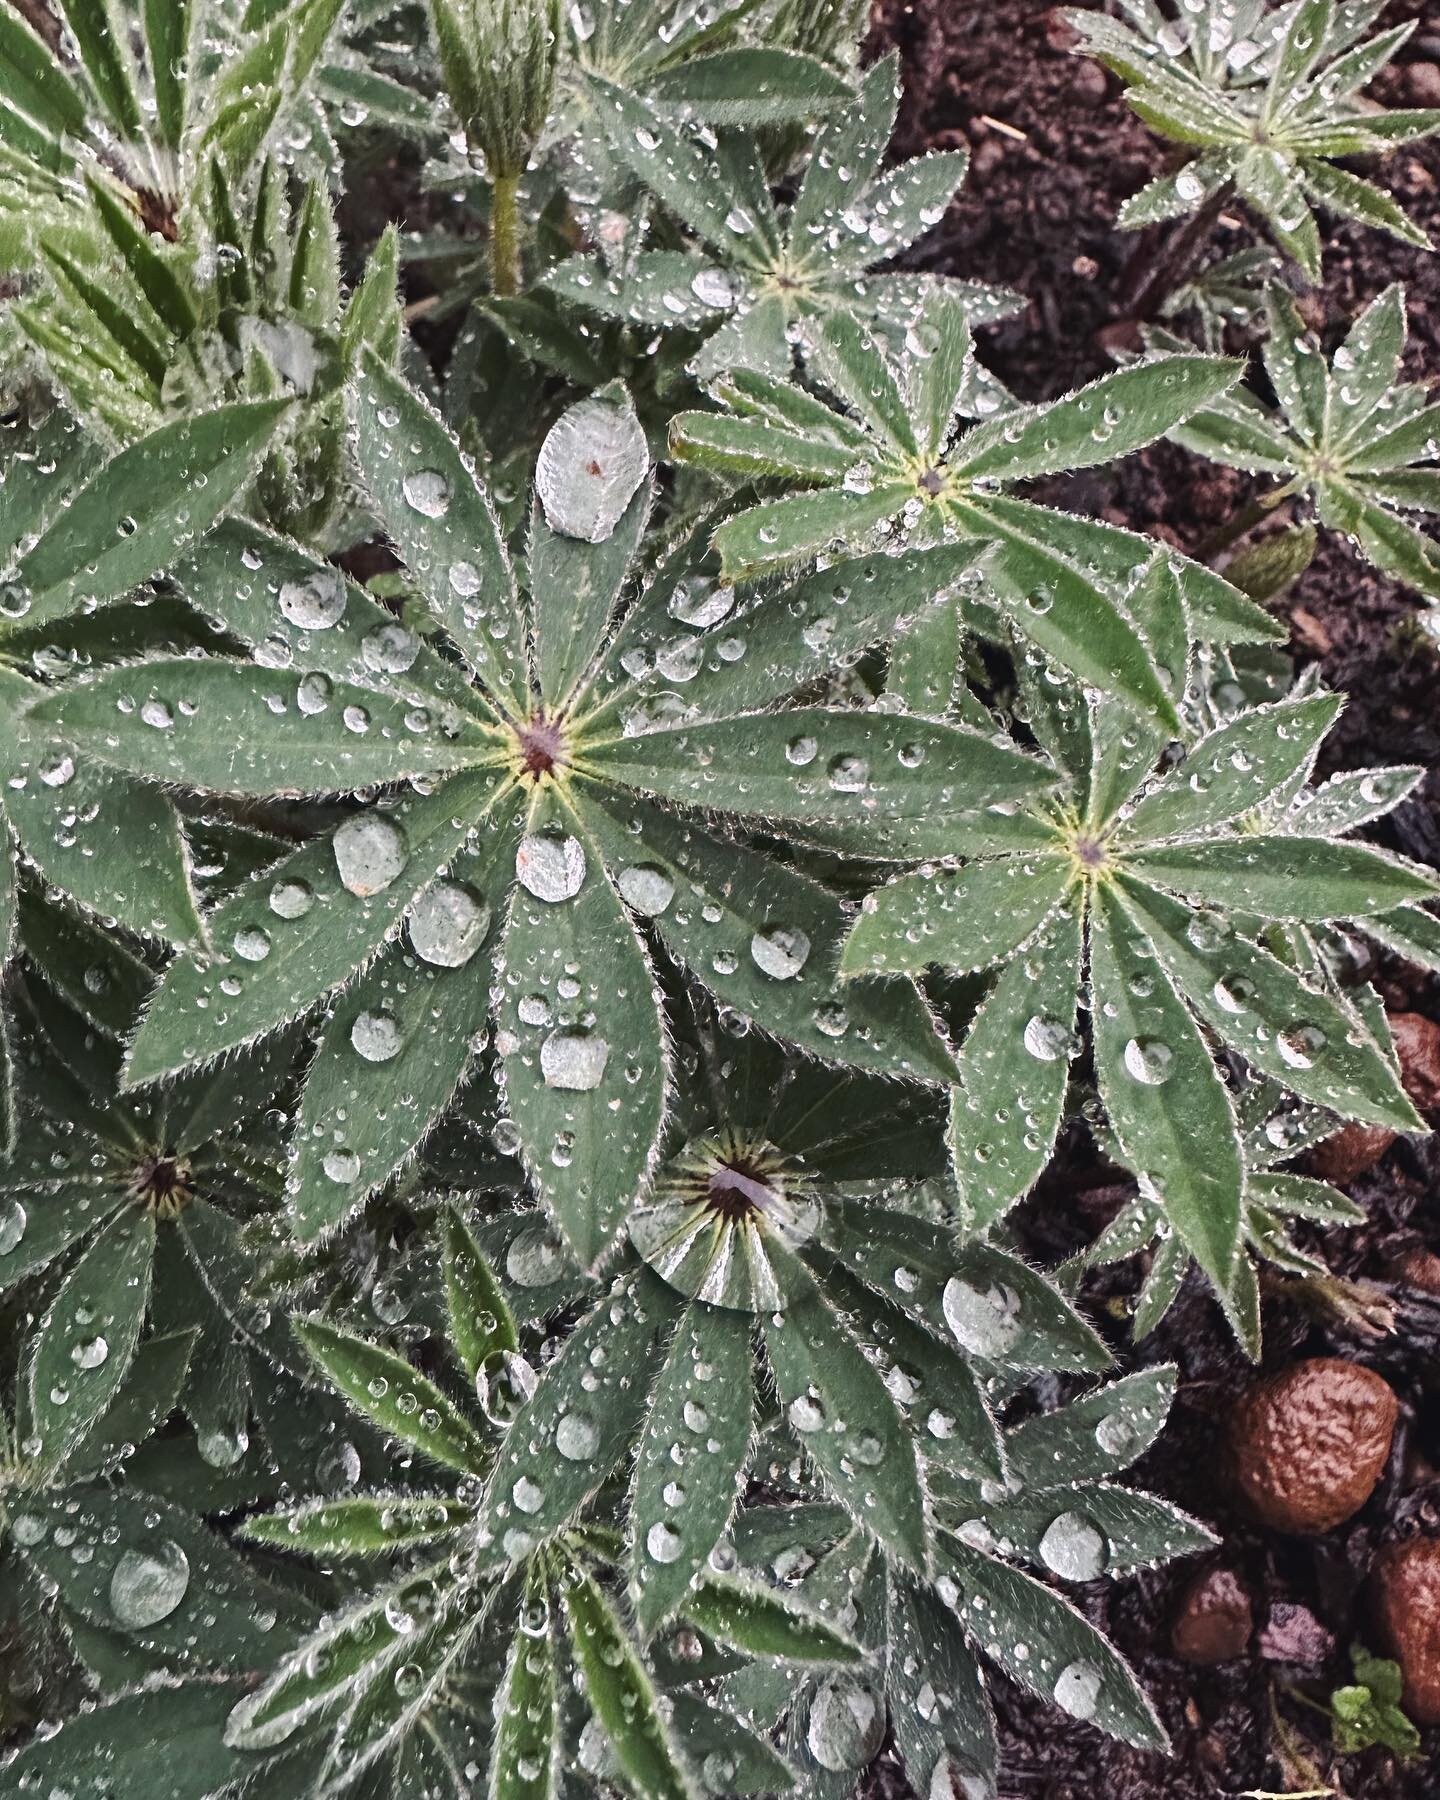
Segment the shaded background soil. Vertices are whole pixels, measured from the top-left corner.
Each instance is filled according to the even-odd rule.
[[[1440,1524],[1440,1300],[1394,1278],[1395,1260],[1418,1244],[1440,1250],[1440,1154],[1433,1141],[1402,1140],[1345,1185],[1370,1214],[1367,1226],[1329,1236],[1324,1248],[1337,1274],[1367,1284],[1368,1326],[1271,1283],[1265,1302],[1265,1368],[1279,1368],[1301,1356],[1338,1355],[1368,1364],[1392,1382],[1403,1407],[1390,1463],[1373,1498],[1351,1522],[1317,1539],[1280,1536],[1240,1517],[1220,1472],[1219,1439],[1249,1371],[1208,1297],[1192,1282],[1158,1333],[1134,1348],[1123,1321],[1141,1272],[1132,1263],[1089,1289],[1094,1315],[1111,1325],[1121,1371],[1162,1360],[1178,1363],[1183,1379],[1171,1425],[1136,1477],[1208,1521],[1224,1541],[1210,1562],[1235,1570],[1249,1589],[1257,1625],[1247,1655],[1214,1669],[1193,1669],[1170,1654],[1170,1626],[1196,1563],[1083,1594],[1082,1605],[1134,1662],[1174,1738],[1173,1761],[1116,1746],[998,1683],[1004,1800],[1194,1800],[1310,1785],[1276,1758],[1271,1698],[1335,1792],[1361,1800],[1431,1800],[1440,1790],[1440,1732],[1427,1733],[1423,1755],[1404,1767],[1383,1750],[1336,1760],[1325,1724],[1285,1690],[1294,1685],[1318,1700],[1349,1678],[1348,1646],[1375,1642],[1365,1579],[1380,1544]],[[1025,399],[1049,397],[1104,372],[1110,361],[1097,343],[1137,240],[1112,225],[1119,202],[1166,166],[1170,153],[1125,109],[1116,80],[1070,51],[1074,33],[1042,0],[877,0],[871,51],[899,48],[906,82],[895,152],[969,147],[971,175],[943,222],[911,255],[913,266],[1002,283],[1031,297],[1025,313],[986,334],[981,356]],[[1383,842],[1440,863],[1440,661],[1411,629],[1415,600],[1330,538],[1305,576],[1281,599],[1298,665],[1318,661],[1326,683],[1351,696],[1328,750],[1329,768],[1416,761],[1431,771],[1426,787],[1381,829]],[[1164,445],[1115,467],[1072,479],[1054,499],[1192,548],[1249,497],[1250,481]],[[1329,222],[1323,287],[1304,294],[1301,308],[1331,349],[1358,310],[1395,279],[1409,291],[1410,377],[1440,373],[1440,260],[1369,231]],[[1059,1161],[1021,1216],[1028,1249],[1050,1262],[1087,1242],[1126,1194],[1079,1155]],[[1418,19],[1418,33],[1370,92],[1391,106],[1440,105],[1440,7],[1435,0],[1396,0],[1380,24]],[[1440,242],[1440,143],[1402,149],[1385,162],[1383,181]],[[1388,1007],[1440,1020],[1440,982],[1383,959],[1374,974]],[[1218,255],[1257,240],[1238,209],[1223,219],[1213,243]],[[883,1763],[874,1773],[881,1791],[893,1786]]]

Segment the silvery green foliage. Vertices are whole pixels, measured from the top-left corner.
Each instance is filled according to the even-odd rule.
[[[127,444],[166,422],[226,401],[291,398],[297,401],[247,496],[251,511],[263,520],[326,548],[344,500],[346,424],[342,389],[364,346],[393,361],[400,346],[400,316],[396,301],[397,238],[392,228],[377,247],[355,292],[343,299],[338,238],[329,196],[313,182],[291,207],[280,166],[267,158],[238,200],[217,156],[204,166],[204,199],[192,206],[186,241],[172,249],[146,230],[104,181],[90,176],[87,187],[94,246],[78,260],[66,233],[41,234],[37,253],[49,286],[13,310],[18,324],[77,419],[103,440]]]
[[[963,151],[929,155],[880,174],[881,160],[894,123],[898,94],[894,59],[876,64],[863,78],[855,100],[836,109],[807,148],[805,167],[793,205],[778,208],[768,185],[762,144],[736,131],[691,130],[597,73],[590,79],[591,98],[612,154],[696,240],[693,248],[649,249],[627,242],[613,265],[594,255],[571,258],[545,275],[544,290],[587,311],[643,327],[700,332],[706,340],[690,366],[702,377],[739,367],[782,380],[792,366],[794,338],[805,325],[833,317],[901,331],[915,306],[931,291],[945,291],[975,323],[1003,318],[1022,304],[1013,294],[965,281],[874,270],[936,225],[966,174]]]
[[[1313,207],[1382,229],[1412,244],[1429,247],[1429,239],[1384,189],[1338,165],[1338,159],[1384,152],[1440,130],[1440,109],[1386,110],[1363,98],[1363,91],[1413,34],[1414,20],[1367,39],[1365,34],[1384,9],[1380,0],[1208,0],[1171,12],[1150,0],[1120,0],[1127,23],[1099,11],[1075,10],[1065,15],[1086,48],[1124,80],[1131,108],[1160,134],[1194,151],[1182,167],[1151,182],[1123,206],[1118,223],[1133,228],[1189,214],[1234,191],[1260,216],[1276,242],[1314,280],[1320,275],[1321,243]]]
[[[1337,1115],[1404,1131],[1422,1127],[1402,1088],[1382,1010],[1341,986],[1309,937],[1313,927],[1413,911],[1437,891],[1433,875],[1339,837],[1355,823],[1400,803],[1419,771],[1380,771],[1344,782],[1345,796],[1305,786],[1320,746],[1342,705],[1337,697],[1317,693],[1239,711],[1162,761],[1164,735],[1138,726],[1111,701],[1083,698],[1036,659],[1025,685],[1030,725],[1065,775],[1061,800],[1012,817],[1009,840],[958,863],[922,866],[869,896],[843,951],[841,973],[914,975],[930,964],[965,972],[997,971],[960,1050],[950,1129],[962,1218],[969,1233],[984,1234],[1041,1174],[1060,1121],[1084,1006],[1101,1103],[1124,1160],[1178,1241],[1227,1299],[1249,1274],[1239,1254],[1251,1182],[1232,1094],[1212,1052],[1216,1042],[1288,1093]],[[1155,602],[1176,606],[1179,586],[1158,559],[1153,580]]]
[[[491,179],[519,177],[545,128],[554,95],[557,63],[562,45],[561,0],[429,0],[430,17],[448,93],[471,147],[482,154]]]
[[[1304,325],[1288,292],[1272,284],[1265,298],[1267,330],[1260,347],[1264,368],[1277,403],[1272,409],[1240,387],[1170,431],[1172,439],[1204,456],[1278,481],[1266,498],[1277,504],[1292,493],[1312,502],[1321,525],[1346,535],[1370,561],[1433,604],[1440,601],[1440,546],[1410,518],[1440,514],[1440,405],[1430,402],[1425,384],[1398,381],[1406,340],[1405,293],[1398,285],[1386,289],[1355,321],[1328,361],[1315,334]]]
[[[502,1083],[524,1163],[578,1261],[595,1266],[652,1176],[669,1086],[666,1025],[654,982],[657,950],[766,1029],[823,1059],[941,1082],[953,1073],[948,1050],[913,985],[837,983],[836,965],[849,914],[832,892],[737,837],[723,821],[803,841],[863,825],[873,854],[908,858],[987,827],[984,810],[1033,798],[1053,777],[1038,760],[962,724],[782,701],[829,670],[836,653],[885,639],[965,578],[975,545],[837,564],[764,602],[744,601],[708,567],[704,528],[652,549],[649,580],[632,581],[651,505],[644,440],[623,390],[597,393],[561,417],[542,450],[526,548],[524,602],[485,490],[423,400],[372,357],[354,398],[357,450],[375,506],[420,591],[411,619],[401,624],[336,572],[254,529],[227,526],[174,576],[191,601],[260,658],[152,658],[80,678],[37,709],[105,767],[211,794],[338,793],[404,784],[408,790],[366,804],[225,899],[206,921],[209,946],[171,966],[129,1050],[126,1081],[139,1086],[255,1040],[328,998],[329,1014],[297,1121],[291,1184],[295,1226],[304,1239],[323,1233],[395,1172],[446,1107],[492,1018]]]
[[[1031,502],[1011,492],[1040,477],[1099,464],[1142,447],[1233,389],[1239,366],[1222,358],[1194,355],[1118,371],[1058,401],[1021,408],[1001,398],[975,358],[965,305],[937,291],[911,317],[899,358],[851,316],[840,312],[818,322],[805,350],[811,389],[739,368],[715,379],[709,390],[724,411],[682,413],[670,425],[673,457],[744,481],[773,477],[813,491],[765,501],[724,521],[714,533],[726,575],[743,580],[837,549],[975,539],[995,547],[985,569],[991,604],[1022,634],[1081,679],[1127,697],[1138,711],[1175,723],[1168,656],[1191,635],[1219,643],[1263,640],[1275,634],[1270,621],[1223,579],[1197,563],[1175,558],[1184,618],[1153,617],[1141,579],[1154,543],[1131,532]]]

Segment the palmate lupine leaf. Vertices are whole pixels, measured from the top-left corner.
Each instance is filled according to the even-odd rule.
[[[1378,9],[1337,4],[1335,0],[1247,1],[1205,0],[1173,17],[1156,7],[1126,8],[1129,24],[1100,13],[1077,10],[1066,15],[1085,48],[1125,82],[1130,105],[1153,130],[1196,152],[1179,170],[1156,178],[1124,204],[1119,223],[1134,228],[1194,212],[1214,197],[1236,191],[1262,219],[1278,244],[1314,280],[1320,273],[1321,243],[1312,207],[1362,221],[1422,247],[1430,241],[1384,189],[1336,165],[1335,159],[1384,151],[1440,130],[1440,109],[1386,111],[1364,98],[1362,92],[1413,35],[1413,20],[1365,40]]]
[[[1275,502],[1295,493],[1311,501],[1321,525],[1344,534],[1367,559],[1432,604],[1440,603],[1440,546],[1417,523],[1440,510],[1440,405],[1429,403],[1423,384],[1396,383],[1406,339],[1406,295],[1399,285],[1388,287],[1356,320],[1327,363],[1320,342],[1304,324],[1288,294],[1274,284],[1266,291],[1267,330],[1262,359],[1279,406],[1269,409],[1245,390],[1236,390],[1217,407],[1204,409],[1169,433],[1176,442],[1215,461],[1276,478]]]
[[[248,526],[228,525],[176,574],[191,599],[232,634],[280,669],[212,658],[149,662],[100,672],[46,701],[40,712],[104,766],[214,792],[319,791],[420,777],[422,792],[363,810],[235,891],[207,921],[215,955],[177,960],[158,989],[130,1052],[127,1079],[141,1083],[254,1040],[360,977],[330,1017],[310,1072],[296,1143],[294,1217],[307,1238],[325,1231],[409,1157],[462,1076],[492,988],[503,1086],[526,1166],[578,1260],[594,1265],[653,1168],[667,1087],[665,1035],[650,962],[650,935],[720,996],[824,1059],[945,1080],[949,1055],[918,995],[863,983],[848,1000],[835,973],[846,913],[828,892],[718,835],[709,814],[794,831],[862,825],[882,855],[888,817],[907,856],[919,835],[1034,795],[1053,778],[1038,761],[961,726],[824,706],[760,712],[824,670],[836,632],[860,650],[951,589],[968,564],[964,548],[836,566],[795,593],[803,614],[778,630],[773,606],[742,609],[703,565],[704,542],[662,561],[648,589],[614,620],[625,564],[607,537],[592,545],[555,527],[551,485],[573,462],[600,396],[560,423],[566,445],[544,459],[528,569],[539,698],[529,698],[512,572],[488,500],[437,419],[374,359],[356,409],[377,505],[422,587],[430,623],[467,661],[472,679],[330,568]],[[438,1008],[454,1043],[436,1056],[420,1026]],[[638,541],[638,492],[611,533]],[[608,417],[588,439],[598,458],[618,447]],[[582,633],[559,599],[579,593],[592,609]],[[403,1104],[387,1091],[413,1054]],[[649,804],[646,794],[687,807],[684,816]]]
[[[611,151],[699,241],[695,254],[641,249],[613,272],[597,258],[573,257],[544,276],[544,288],[567,302],[621,321],[660,328],[686,327],[710,332],[692,367],[702,376],[742,367],[783,379],[794,360],[790,334],[797,325],[839,315],[901,332],[910,311],[924,295],[941,287],[976,324],[1004,318],[1021,304],[1014,295],[976,283],[907,274],[870,274],[875,265],[897,254],[937,223],[965,176],[963,152],[934,153],[880,176],[879,166],[894,123],[898,92],[895,60],[887,58],[865,73],[855,102],[837,108],[810,145],[805,174],[788,214],[777,209],[769,193],[759,145],[732,134],[717,152],[625,87],[591,72],[588,99]]]
[[[995,410],[976,387],[965,309],[938,293],[920,307],[898,362],[859,323],[841,314],[818,323],[810,342],[806,372],[836,398],[829,403],[768,377],[739,372],[712,383],[712,395],[727,411],[683,413],[671,422],[670,447],[675,458],[742,478],[770,475],[820,491],[768,501],[725,520],[714,534],[724,570],[735,579],[754,577],[842,545],[853,551],[888,535],[921,545],[971,537],[991,546],[987,594],[1021,633],[1082,679],[1126,696],[1140,709],[1174,723],[1173,691],[1157,663],[1156,625],[1139,585],[1154,546],[1126,532],[1008,496],[1007,489],[1039,476],[1092,464],[1142,447],[1232,388],[1239,368],[1219,358],[1193,357],[1171,364],[1169,383],[1147,383],[1143,370],[1123,370],[1053,404],[1006,411],[964,431],[957,419]],[[1177,558],[1174,564],[1195,634],[1221,642],[1269,637],[1274,630],[1244,598],[1209,571]]]
[[[1247,1178],[1231,1096],[1211,1060],[1208,1033],[1291,1093],[1340,1115],[1411,1131],[1420,1123],[1398,1082],[1393,1062],[1344,991],[1279,958],[1261,942],[1270,921],[1383,915],[1434,892],[1434,879],[1369,848],[1267,830],[1263,810],[1271,795],[1297,792],[1339,710],[1338,699],[1317,695],[1244,711],[1194,744],[1179,767],[1150,782],[1157,737],[1117,761],[1122,739],[1113,703],[1071,704],[1068,739],[1036,726],[1073,771],[1074,800],[1051,820],[1051,847],[905,875],[869,899],[846,944],[841,970],[914,972],[931,963],[971,970],[1016,954],[1057,981],[1037,1008],[1037,988],[1001,971],[961,1051],[962,1082],[952,1110],[951,1139],[964,1216],[981,1230],[1018,1198],[1038,1173],[1038,1158],[1016,1154],[1009,1120],[1012,1107],[1042,1143],[1055,1129],[1062,1069],[1078,1050],[1073,996],[1082,990],[1078,930],[1083,919],[1089,940],[1088,1000],[1099,1089],[1122,1153],[1183,1243],[1222,1291],[1227,1289],[1241,1235]],[[997,913],[1012,923],[1002,936],[992,924]]]

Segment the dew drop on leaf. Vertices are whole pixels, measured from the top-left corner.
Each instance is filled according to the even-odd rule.
[[[421,959],[434,966],[452,968],[467,964],[483,942],[490,924],[490,908],[465,887],[454,883],[440,882],[426,890],[412,906],[408,920],[410,945]]]
[[[762,973],[778,981],[796,978],[804,967],[810,953],[810,939],[800,930],[776,925],[753,935],[750,942],[751,957]]]
[[[543,1080],[552,1088],[581,1092],[594,1090],[602,1080],[609,1054],[609,1043],[601,1037],[578,1031],[560,1031],[552,1034],[542,1042],[540,1058]]]
[[[536,833],[523,838],[516,851],[516,874],[521,885],[536,898],[552,903],[574,898],[583,884],[586,871],[585,852],[578,840],[568,835]]]
[[[1082,1582],[1096,1579],[1104,1570],[1107,1550],[1105,1537],[1089,1519],[1076,1511],[1065,1511],[1053,1519],[1040,1539],[1039,1552],[1047,1568],[1064,1580]]]
[[[235,954],[243,960],[252,963],[264,961],[270,953],[271,941],[268,933],[258,926],[250,925],[237,931],[232,941]]]
[[[683,1549],[683,1539],[680,1533],[665,1521],[657,1521],[649,1527],[646,1537],[646,1549],[649,1556],[658,1563],[669,1564],[678,1559]]]
[[[583,1462],[593,1457],[599,1445],[600,1435],[595,1423],[587,1414],[575,1411],[563,1413],[557,1423],[555,1434],[555,1446],[560,1455],[570,1461]]]
[[[362,1058],[371,1063],[382,1063],[392,1060],[400,1051],[403,1045],[403,1037],[399,1024],[391,1014],[378,1010],[362,1012],[353,1021],[350,1034],[352,1046]]]
[[[278,602],[281,613],[291,623],[307,631],[331,628],[342,618],[346,607],[346,592],[342,576],[336,570],[316,570],[305,578],[288,581],[280,587]]]
[[[26,1209],[17,1199],[10,1198],[0,1201],[0,1256],[9,1255],[18,1247],[24,1237],[28,1220]]]
[[[635,865],[622,870],[617,877],[617,885],[622,898],[636,911],[651,917],[660,916],[669,905],[675,890],[673,881],[665,871],[652,865]]]
[[[1087,1720],[1094,1716],[1098,1703],[1102,1679],[1100,1671],[1093,1665],[1080,1660],[1068,1665],[1057,1678],[1054,1690],[1054,1698],[1057,1705],[1072,1717],[1081,1720]]]
[[[879,1697],[869,1684],[849,1676],[836,1676],[821,1682],[811,1701],[806,1730],[806,1745],[820,1766],[837,1774],[861,1769],[872,1761],[884,1741],[886,1713]]]
[[[447,513],[450,503],[451,493],[448,481],[438,470],[423,469],[406,474],[402,486],[405,500],[414,511],[428,518],[441,518]]]
[[[1124,1066],[1130,1077],[1144,1086],[1162,1086],[1170,1077],[1174,1060],[1174,1053],[1170,1046],[1159,1039],[1148,1037],[1127,1039],[1123,1053]]]
[[[180,1606],[190,1582],[190,1565],[184,1549],[172,1540],[164,1540],[152,1547],[125,1550],[115,1563],[109,1585],[109,1603],[116,1620],[128,1629],[144,1629],[162,1622]]]
[[[333,847],[337,868],[343,886],[357,897],[368,897],[383,891],[395,881],[407,865],[408,849],[403,831],[391,821],[373,813],[363,813],[345,820],[336,830]]]
[[[942,1307],[947,1324],[963,1349],[976,1356],[993,1357],[1001,1355],[1015,1343],[1022,1331],[1019,1297],[1011,1291],[998,1285],[983,1291],[957,1275],[949,1278],[942,1293]]]

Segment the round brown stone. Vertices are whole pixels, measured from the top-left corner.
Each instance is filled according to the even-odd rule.
[[[1220,1566],[1200,1574],[1186,1589],[1170,1631],[1174,1654],[1188,1664],[1208,1666],[1230,1661],[1246,1653],[1253,1627],[1253,1613],[1250,1597],[1239,1577],[1231,1570]]]
[[[1243,1498],[1263,1523],[1284,1532],[1310,1534],[1327,1531],[1352,1516],[1369,1498],[1385,1465],[1399,1408],[1396,1396],[1379,1374],[1335,1357],[1304,1360],[1255,1385],[1242,1397],[1232,1418],[1229,1439],[1232,1472]]]
[[[1375,1609],[1379,1627],[1387,1648],[1404,1673],[1404,1708],[1418,1724],[1440,1724],[1440,1540],[1418,1538],[1386,1547],[1378,1557],[1374,1574]]]

